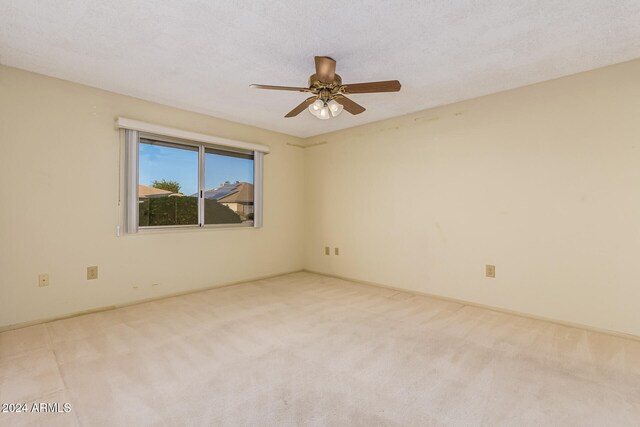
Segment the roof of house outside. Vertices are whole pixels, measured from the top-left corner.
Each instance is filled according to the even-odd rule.
[[[208,199],[214,199],[222,203],[250,203],[254,201],[254,188],[253,184],[245,182],[237,182],[235,183],[226,183],[216,188],[204,192],[204,197]]]
[[[138,198],[157,197],[167,197],[175,193],[167,190],[159,189],[154,187],[138,184]]]

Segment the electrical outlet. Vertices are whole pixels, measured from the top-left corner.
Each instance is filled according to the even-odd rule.
[[[91,267],[87,267],[87,280],[94,280],[98,278],[98,266],[89,266]]]
[[[330,255],[330,248],[331,247],[327,246],[325,248],[325,255]]]
[[[485,268],[485,275],[486,277],[495,278],[495,268],[497,268],[493,265],[486,265]]]
[[[334,249],[334,255],[337,255],[335,256],[339,255],[339,249],[340,248],[336,247]]]
[[[49,286],[49,275],[47,274],[40,274],[38,277],[38,286],[40,287],[44,287]]]

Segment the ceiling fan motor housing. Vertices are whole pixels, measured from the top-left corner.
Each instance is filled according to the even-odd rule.
[[[310,88],[317,87],[331,87],[338,86],[342,85],[342,81],[341,77],[337,74],[336,73],[333,82],[328,84],[326,83],[321,82],[317,76],[317,74],[313,73],[309,78],[309,86]]]
[[[342,80],[340,76],[336,73],[334,80],[331,84],[327,84],[322,82],[318,79],[317,74],[312,74],[309,78],[309,88],[311,88],[313,93],[318,95],[318,99],[322,99],[325,103],[334,98],[336,94],[340,93],[340,88],[342,84]]]

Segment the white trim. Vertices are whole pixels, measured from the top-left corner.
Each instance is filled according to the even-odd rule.
[[[205,173],[204,169],[205,163],[205,147],[201,145],[198,148],[198,163],[199,161],[198,170],[198,224],[201,228],[205,222],[205,205],[204,201],[205,181]]]
[[[221,146],[261,152],[266,154],[270,152],[270,148],[265,145],[247,142],[228,139],[189,131],[162,126],[122,117],[117,117],[116,126],[120,129],[127,129],[159,135],[189,140]]]
[[[137,233],[138,229],[138,188],[139,176],[138,153],[138,132],[134,130],[125,129],[125,191],[125,233]]]
[[[304,270],[296,270],[292,271],[288,271],[268,275],[253,277],[244,280],[232,282],[225,282],[200,288],[196,288],[147,298],[136,299],[120,304],[100,307],[43,318],[17,323],[0,326],[0,333],[50,322],[80,316],[137,305],[138,304],[178,297],[182,295],[187,295],[225,287],[249,284],[253,282],[295,273],[303,271]]]
[[[155,234],[170,233],[179,231],[184,232],[200,232],[204,230],[208,230],[210,231],[217,230],[246,229],[250,230],[255,228],[253,224],[239,223],[232,223],[230,224],[204,224],[202,227],[196,224],[188,225],[177,225],[153,226],[139,227],[137,234],[139,235],[148,234]]]
[[[375,282],[367,281],[330,273],[325,273],[318,271],[304,268],[302,271],[309,273],[330,277],[361,284],[392,290],[409,294],[419,295],[444,301],[452,302],[464,306],[470,306],[514,316],[518,316],[531,319],[555,324],[567,327],[576,328],[626,339],[640,341],[640,335],[596,327],[585,324],[562,320],[499,307],[451,297],[405,288],[398,287]]]
[[[254,228],[261,228],[263,225],[263,181],[264,159],[264,153],[255,150],[254,155]]]

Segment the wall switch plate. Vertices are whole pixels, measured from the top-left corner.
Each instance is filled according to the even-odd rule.
[[[325,248],[325,255],[330,255],[330,248],[331,247],[327,246]]]
[[[486,265],[485,268],[485,275],[486,277],[495,278],[495,265]]]
[[[38,286],[40,287],[44,287],[49,285],[49,275],[47,274],[40,274],[38,277]]]
[[[87,280],[93,280],[98,278],[98,266],[89,266],[91,267],[87,267]]]
[[[334,255],[337,255],[335,256],[339,255],[339,249],[340,248],[336,247],[334,249]]]

